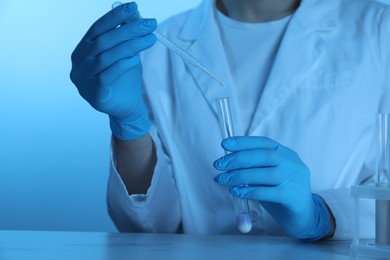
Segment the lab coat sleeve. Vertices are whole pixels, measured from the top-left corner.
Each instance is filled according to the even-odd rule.
[[[129,195],[123,182],[117,171],[115,157],[111,149],[110,169],[107,194],[107,202],[109,214],[119,231],[124,232],[173,233],[177,232],[181,219],[181,212],[175,184],[172,175],[172,166],[170,162],[170,158],[163,152],[160,140],[156,129],[153,126],[150,133],[155,143],[155,147],[157,154],[157,160],[151,185],[146,194],[135,194]],[[112,147],[116,144],[112,140]]]
[[[380,21],[375,29],[376,37],[374,37],[375,41],[375,47],[378,57],[379,71],[383,71],[383,80],[384,84],[381,86],[383,94],[378,108],[378,112],[390,112],[390,24],[390,7],[384,6]],[[350,194],[350,187],[324,191],[318,193],[325,200],[332,212],[336,220],[336,229],[334,239],[350,239],[353,237],[354,213],[354,200]],[[359,234],[360,238],[374,238],[375,234],[375,200],[371,199],[359,199],[359,220],[360,224],[359,229]],[[375,162],[375,146],[374,144],[368,154],[368,158],[361,170],[357,184],[368,184],[374,182]]]

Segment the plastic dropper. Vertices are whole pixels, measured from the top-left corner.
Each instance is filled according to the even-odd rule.
[[[200,69],[208,75],[215,80],[222,86],[224,85],[223,81],[217,76],[204,66],[196,59],[187,52],[167,38],[163,35],[156,31],[155,34],[157,38],[158,41],[165,46],[170,50],[178,55],[190,64]],[[112,9],[122,5],[122,2],[114,2],[112,5]],[[143,16],[138,15],[141,20]]]

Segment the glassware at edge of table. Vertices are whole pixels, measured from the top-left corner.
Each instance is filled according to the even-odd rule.
[[[377,145],[377,153],[376,186],[380,188],[386,189],[390,189],[390,113],[380,113],[377,118],[377,132],[378,136]],[[376,222],[375,220],[376,226],[375,238],[376,244],[390,246],[390,200],[384,200],[376,199]]]
[[[231,112],[230,102],[228,97],[224,97],[216,100],[218,111],[218,115],[223,138],[224,139],[234,136],[233,119]],[[235,197],[231,195],[236,217],[237,228],[243,233],[248,233],[252,228],[252,223],[249,208],[248,200]],[[225,155],[229,153],[228,151],[225,151]]]

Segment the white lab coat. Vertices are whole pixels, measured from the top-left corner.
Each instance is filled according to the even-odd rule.
[[[222,138],[218,122],[215,101],[219,97],[230,96],[237,135],[267,136],[296,151],[310,170],[312,190],[324,198],[336,218],[337,226],[335,238],[352,238],[353,202],[349,194],[349,188],[355,184],[371,180],[374,173],[374,142],[375,116],[378,111],[389,111],[390,61],[390,9],[386,5],[366,0],[303,0],[301,5],[293,16],[282,41],[248,133],[243,132],[236,98],[232,89],[240,87],[233,85],[213,7],[214,0],[206,0],[195,9],[173,17],[159,27],[160,31],[188,51],[223,80],[226,86],[221,86],[200,70],[186,63],[159,43],[143,54],[145,98],[153,124],[151,134],[156,143],[158,160],[151,186],[146,195],[127,195],[125,188],[115,169],[115,161],[112,162],[108,188],[108,204],[110,214],[120,231],[163,232],[177,232],[180,224],[183,232],[203,234],[238,234],[231,202],[227,189],[216,184],[212,178],[218,173],[213,167],[213,162],[224,154],[220,144]],[[257,202],[252,201],[250,206],[254,223],[253,234],[282,234],[276,224]],[[362,204],[361,224],[361,236],[373,237],[374,232],[374,214],[373,203]]]

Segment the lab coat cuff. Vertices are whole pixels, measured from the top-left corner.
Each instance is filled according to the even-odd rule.
[[[158,182],[159,177],[161,174],[161,164],[165,164],[160,157],[156,163],[155,168],[152,179],[151,185],[147,190],[146,194],[128,194],[127,188],[122,179],[117,169],[117,164],[115,155],[114,151],[115,147],[115,141],[112,137],[111,151],[110,182],[111,180],[114,188],[115,186],[115,192],[118,192],[124,200],[130,201],[132,205],[138,208],[138,210],[142,210],[144,202],[145,202],[147,197],[152,196],[154,191],[153,187],[155,186],[152,184]],[[154,143],[153,144],[153,149],[157,150]]]
[[[171,173],[170,164],[156,146],[157,154],[157,161],[152,179],[152,182],[146,194],[128,194],[126,187],[121,178],[116,168],[116,159],[113,152],[113,146],[116,142],[112,140],[111,154],[110,173],[109,179],[107,201],[110,215],[119,231],[144,232],[175,232],[180,222],[181,211],[179,206],[178,199],[174,182],[170,177]]]

